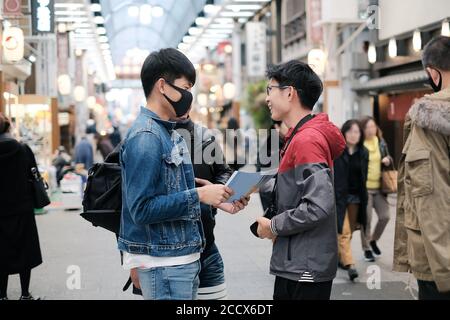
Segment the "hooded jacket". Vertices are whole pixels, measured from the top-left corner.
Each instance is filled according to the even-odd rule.
[[[435,281],[439,292],[450,292],[450,162],[449,158],[450,148],[450,88],[438,93],[426,96],[415,103],[411,108],[405,119],[404,132],[404,145],[400,161],[398,179],[398,197],[396,227],[394,249],[394,271],[405,272],[412,272],[417,279],[427,281]]]
[[[325,282],[334,279],[337,269],[338,261],[336,211],[332,172],[333,160],[340,156],[345,147],[345,141],[339,129],[328,120],[328,116],[322,113],[317,115],[300,128],[288,147],[281,161],[278,174],[277,193],[277,214],[271,221],[272,230],[277,236],[273,248],[271,263],[271,274],[295,281],[312,282]],[[286,137],[287,141],[290,137],[294,130],[290,130]]]

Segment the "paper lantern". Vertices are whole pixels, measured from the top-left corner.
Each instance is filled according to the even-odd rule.
[[[6,62],[12,63],[16,63],[23,59],[24,55],[24,36],[23,31],[19,28],[15,27],[11,27],[4,30],[3,35],[3,46],[4,58]]]

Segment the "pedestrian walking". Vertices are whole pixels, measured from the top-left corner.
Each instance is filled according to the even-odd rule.
[[[0,251],[2,256],[0,260],[0,300],[7,300],[8,275],[20,274],[21,294],[20,300],[34,300],[39,298],[33,297],[29,290],[32,269],[40,265],[42,261],[38,232],[35,219],[33,201],[34,201],[31,181],[31,169],[35,161],[33,153],[27,145],[19,143],[9,132],[11,122],[0,112],[0,197],[1,201],[0,218]]]
[[[380,256],[382,253],[377,244],[381,237],[390,219],[390,209],[386,194],[381,190],[382,174],[382,170],[387,170],[393,166],[393,159],[390,155],[386,141],[383,139],[382,132],[372,117],[364,117],[361,122],[364,132],[365,138],[364,145],[367,149],[369,153],[369,157],[367,182],[368,197],[366,215],[366,224],[361,233],[361,240],[364,253],[364,257],[366,261],[371,262],[375,261],[375,256]],[[377,213],[378,221],[372,232],[372,219],[373,211]]]
[[[334,163],[334,180],[337,215],[339,259],[339,265],[347,271],[350,280],[352,281],[359,276],[355,266],[355,261],[352,254],[351,243],[353,232],[366,225],[367,190],[366,185],[368,166],[368,152],[364,145],[364,135],[358,120],[347,120],[342,127],[341,131],[346,141],[346,147],[343,153]]]

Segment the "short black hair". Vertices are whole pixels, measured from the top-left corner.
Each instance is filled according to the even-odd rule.
[[[358,146],[362,148],[364,144],[365,136],[361,123],[358,120],[354,119],[350,119],[344,123],[341,129],[341,132],[345,139],[345,134],[351,129],[353,125],[357,125],[358,129],[359,127],[360,134],[360,138],[357,144]]]
[[[301,104],[311,110],[312,110],[323,91],[323,85],[318,75],[314,72],[310,66],[300,61],[292,60],[291,61],[281,64],[268,67],[267,78],[276,80],[281,86],[292,86],[296,88],[300,99]]]
[[[424,48],[422,56],[422,63],[424,67],[433,67],[443,71],[450,71],[450,37],[442,36],[437,36],[432,39]]]
[[[0,134],[3,134],[9,132],[9,131],[11,124],[9,119],[0,112]]]
[[[170,82],[172,82],[184,76],[193,86],[196,80],[196,72],[194,67],[190,60],[181,52],[173,48],[166,48],[151,53],[146,59],[143,64],[141,72],[141,80],[144,92],[146,98],[148,98],[152,91],[155,84],[158,79],[163,78]]]

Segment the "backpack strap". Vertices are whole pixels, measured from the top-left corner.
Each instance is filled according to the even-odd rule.
[[[124,292],[128,290],[132,283],[131,277],[129,277],[127,281],[122,290],[124,291]]]
[[[123,140],[116,146],[110,154],[108,154],[104,161],[106,163],[114,163],[119,164],[120,160],[120,151],[125,142],[125,140]]]

